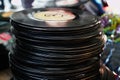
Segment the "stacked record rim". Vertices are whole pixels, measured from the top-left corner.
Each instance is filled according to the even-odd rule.
[[[40,9],[33,9],[25,10],[18,12],[14,13],[11,17],[11,24],[13,27],[11,30],[14,35],[13,38],[15,43],[12,47],[12,51],[10,53],[10,61],[11,67],[15,80],[100,80],[100,75],[99,71],[100,65],[100,54],[101,54],[103,50],[104,42],[102,33],[102,29],[100,27],[100,23],[96,17],[90,15],[86,15],[81,12],[77,10],[72,9],[60,8],[42,8]],[[42,20],[41,17],[37,18],[34,16],[36,13],[40,13],[40,16],[42,12]],[[57,16],[57,20],[54,20],[54,18],[49,19],[51,16],[56,18]],[[68,20],[62,20],[64,19],[60,17],[63,17]],[[44,21],[43,16],[46,17]],[[65,17],[69,16],[69,18]]]

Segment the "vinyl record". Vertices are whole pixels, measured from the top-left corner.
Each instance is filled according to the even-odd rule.
[[[39,55],[39,58],[35,58],[35,56],[31,56],[34,58],[28,57],[24,57],[24,59],[21,59],[22,57],[23,56],[15,57],[17,55],[13,53],[13,56],[11,53],[11,58],[12,56],[16,59],[14,60],[19,60],[23,62],[23,63],[27,62],[25,63],[31,63],[35,65],[39,65],[43,66],[41,65],[46,66],[44,65],[48,66],[46,65],[52,66],[52,65],[56,66],[60,66],[73,65],[81,63],[89,60],[94,60],[92,61],[100,59],[100,57],[98,55],[90,57],[89,59],[89,57],[85,59],[81,59],[77,58],[76,59],[72,58],[65,58],[65,60],[59,59],[57,59],[45,58],[41,56],[41,58]],[[19,52],[18,54],[20,54]],[[71,56],[72,56],[72,55],[71,54]],[[44,58],[44,59],[43,60],[43,58]],[[58,63],[60,64],[57,64]]]
[[[117,76],[113,74],[113,72],[108,69],[105,65],[101,65],[101,66],[100,70],[101,68],[100,75],[100,77],[98,72],[98,76],[96,73],[96,76],[93,78],[87,79],[90,80],[119,80],[120,78],[116,78],[115,76]],[[24,79],[22,80],[25,80],[25,78],[22,77],[24,77],[24,75],[20,77],[18,76],[17,76],[17,80],[22,79],[22,78]],[[12,80],[16,80],[16,79],[10,79]],[[22,74],[17,73],[20,75]],[[15,76],[14,75],[14,77],[15,77]]]
[[[117,75],[114,75],[112,71],[111,71],[105,66],[103,65],[101,66],[102,72],[100,70],[100,77],[99,79],[99,75],[98,73],[98,77],[96,73],[96,77],[88,79],[89,80],[116,80],[120,79],[120,78],[116,78],[115,76]],[[21,77],[17,76],[17,79],[14,78],[10,80],[18,80],[22,79],[25,80],[26,77],[22,78],[24,77],[23,76]],[[19,75],[20,75],[20,74],[19,73]],[[108,74],[109,74],[109,75],[108,76]],[[15,77],[15,76],[14,75],[14,77]],[[63,80],[63,79],[62,78],[62,80]],[[78,80],[79,80],[79,79],[78,78]]]
[[[73,45],[72,46],[68,44],[69,45],[61,45],[58,43],[57,45],[57,43],[53,45],[46,44],[46,45],[41,43],[41,46],[40,44],[36,45],[35,45],[31,43],[31,45],[29,42],[29,44],[22,41],[16,41],[16,43],[20,46],[25,49],[32,50],[32,49],[35,50],[33,49],[38,50],[46,50],[47,52],[47,50],[51,51],[49,50],[54,51],[52,50],[57,51],[64,51],[62,52],[67,51],[77,51],[77,50],[81,51],[79,50],[83,51],[89,48],[91,49],[92,48],[96,49],[97,46],[97,48],[100,47],[102,48],[103,44],[104,46],[103,40],[96,40],[94,41],[89,41],[89,42],[85,44],[86,43],[82,44],[82,43],[77,44],[77,43]]]
[[[80,41],[90,38],[97,36],[99,36],[101,31],[100,32],[101,29],[98,30],[90,31],[86,33],[82,34],[78,34],[74,35],[76,34],[73,34],[69,35],[71,34],[67,35],[65,32],[66,35],[58,34],[53,34],[52,36],[51,32],[49,35],[41,34],[38,33],[37,35],[32,34],[28,33],[24,33],[24,32],[19,33],[15,31],[12,32],[16,35],[14,36],[16,36],[20,38],[21,37],[30,39],[39,40],[57,40],[55,41],[59,40],[63,41],[61,40],[75,40],[75,39]]]
[[[120,78],[117,78],[115,77],[116,75],[114,75],[112,71],[110,71],[106,66],[103,65],[101,67],[102,70],[100,71],[100,78],[99,75],[93,78],[90,78],[89,80],[119,80]],[[16,76],[17,77],[17,80],[21,80],[21,79],[23,80],[25,80],[25,78],[23,74],[20,78],[19,76]],[[10,80],[16,80],[15,78]],[[21,75],[21,74],[18,73],[18,75]],[[15,77],[15,76],[14,76]],[[23,78],[23,79],[22,79]],[[63,79],[62,80],[63,80]]]
[[[100,59],[99,55],[100,53],[99,51],[96,55],[94,52],[95,55],[90,54],[92,55],[89,54],[88,56],[86,55],[87,56],[83,56],[83,59],[81,54],[81,57],[77,58],[79,57],[74,58],[76,57],[72,57],[72,54],[70,58],[69,56],[71,55],[68,56],[67,54],[66,57],[64,57],[65,55],[62,55],[61,57],[57,57],[51,58],[52,55],[49,55],[49,57],[39,56],[35,56],[34,54],[36,53],[31,53],[29,57],[29,55],[26,54],[28,53],[24,53],[20,52],[22,53],[18,52],[20,53],[14,54],[14,52],[12,56],[15,57],[15,58],[20,60],[24,62],[29,61],[28,63],[30,63],[30,62],[34,64],[35,65],[47,65],[48,64],[49,65],[53,65],[54,63],[54,66],[61,65],[61,66],[64,65],[68,65],[73,64],[71,65],[75,64],[73,65],[78,64],[80,64],[78,63],[85,64],[83,62],[90,60],[96,60]],[[59,56],[60,55],[53,55],[55,56]],[[21,60],[20,58],[25,58]],[[63,58],[61,58],[62,56],[63,56]],[[44,63],[45,63],[47,64],[43,64]],[[75,56],[74,54],[73,56]],[[42,56],[42,53],[41,54]],[[34,55],[31,55],[32,54]],[[18,56],[20,57],[17,57]],[[33,61],[30,61],[31,60]],[[57,64],[58,63],[60,64]]]
[[[25,10],[14,13],[11,17],[11,23],[13,22],[20,25],[24,25],[22,27],[29,29],[36,29],[47,30],[45,29],[50,30],[64,30],[70,28],[68,29],[74,28],[72,29],[77,28],[82,28],[87,25],[91,25],[98,22],[98,19],[95,17],[91,15],[86,15],[81,13],[83,12],[76,10],[72,9],[60,8],[43,8],[39,9],[33,9]],[[36,16],[40,14],[41,14],[42,18],[42,19],[40,19],[41,17],[38,16],[36,19],[35,15],[36,13]],[[54,15],[56,19],[51,20]],[[69,15],[66,17],[64,16]],[[61,19],[58,19],[59,18]]]
[[[15,60],[17,61],[13,60],[16,59],[12,57],[10,60],[11,60],[14,65],[12,65],[17,67],[18,65],[18,69],[25,70],[26,71],[27,69],[28,72],[32,72],[34,74],[35,73],[49,75],[61,75],[65,74],[63,75],[68,74],[72,74],[76,72],[79,73],[86,73],[88,71],[95,70],[99,70],[99,64],[98,66],[99,62],[100,61],[98,61],[91,63],[84,64],[84,65],[79,63],[79,65],[78,63],[76,67],[75,65],[73,66],[65,66],[67,67],[60,66],[58,67],[51,64],[51,66],[47,65],[49,66],[44,66],[43,64],[43,67],[41,63],[41,65],[35,65],[35,64],[32,66],[31,67],[32,63],[28,63],[25,65],[26,62],[23,63],[22,61],[23,64],[22,65],[20,60]],[[95,67],[94,69],[92,68]]]
[[[70,78],[73,79],[70,77],[75,77],[76,74],[76,77],[79,73],[79,78],[86,77],[87,76],[87,75],[93,75],[94,72],[100,72],[98,70],[100,69],[98,68],[99,69],[95,68],[95,70],[92,65],[91,68],[92,69],[89,69],[90,67],[89,65],[89,68],[87,66],[85,71],[84,69],[86,68],[81,69],[83,68],[80,69],[84,71],[80,72],[79,71],[78,69],[77,72],[75,70],[74,70],[73,71],[75,71],[75,72],[69,73],[71,72],[72,70],[70,70],[70,72],[68,73],[67,74],[65,69],[63,69],[62,75],[61,72],[62,68],[60,69],[60,73],[59,71],[55,72],[57,74],[54,74],[53,71],[55,71],[55,69],[54,67],[52,71],[51,69],[52,74],[51,72],[50,74],[50,70],[47,70],[46,69],[48,68],[44,69],[43,71],[41,67],[41,71],[42,70],[41,72],[36,72],[35,68],[32,68],[32,71],[30,67],[26,67],[21,65],[22,66],[14,65],[17,63],[10,63],[13,65],[12,68],[12,69],[16,71],[16,69],[18,73],[19,71],[21,74],[25,74],[25,73],[29,75],[29,76],[32,75],[30,76],[41,77],[47,77],[49,80],[49,77],[54,78],[59,77],[59,78],[56,79],[59,79],[61,77],[59,76],[62,76],[63,80],[65,76]],[[46,71],[44,70],[48,71],[44,73],[43,72],[44,71]],[[85,74],[86,74],[86,76],[85,75],[82,76],[82,74]],[[87,74],[89,71],[91,72],[88,74]],[[96,66],[95,63],[94,66]],[[75,69],[76,68],[71,68],[74,69]],[[91,71],[92,70],[94,71]],[[81,74],[81,77],[80,75]]]
[[[24,50],[27,52],[31,52],[40,53],[48,54],[52,53],[50,54],[54,53],[52,54],[57,53],[59,54],[57,55],[61,54],[72,55],[78,54],[82,53],[80,54],[84,53],[88,53],[98,50],[98,51],[103,49],[104,45],[103,43],[99,43],[99,44],[91,46],[92,45],[88,45],[88,48],[86,45],[86,48],[82,48],[82,50],[79,46],[78,48],[76,47],[77,48],[72,47],[74,48],[67,47],[69,48],[65,47],[61,47],[57,48],[54,49],[55,46],[51,48],[47,47],[48,48],[43,47],[45,48],[41,47],[31,46],[30,44],[26,45],[28,44],[22,45],[23,44],[20,45],[18,44],[14,46],[16,48],[14,49],[19,49],[21,50],[19,51]]]
[[[38,38],[41,36],[39,35],[47,37],[51,37],[55,36],[53,37],[61,36],[59,37],[63,36],[61,37],[77,36],[78,35],[84,39],[85,36],[85,38],[88,37],[86,38],[92,37],[98,35],[99,35],[100,32],[102,32],[102,30],[100,26],[100,25],[97,24],[88,28],[81,29],[71,30],[68,29],[64,30],[64,29],[60,31],[53,31],[45,30],[47,31],[43,30],[32,30],[21,28],[20,27],[20,26],[15,25],[14,27],[16,28],[12,28],[11,32],[12,31],[15,35],[16,34],[20,36],[24,36],[22,35],[26,36],[26,35],[30,37],[31,36],[35,38],[39,37]],[[72,33],[71,35],[69,34]]]
[[[34,20],[34,19],[31,19],[35,21],[45,22],[45,21],[48,21],[48,24],[47,24],[47,22],[46,22],[46,25],[48,25],[47,28],[46,27],[42,26],[43,24],[39,25],[39,27],[37,28],[34,26],[33,29],[30,28],[28,31],[26,30],[28,26],[30,26],[30,25],[28,25],[26,24],[25,26],[24,24],[20,24],[21,23],[15,22],[15,21],[11,20],[11,23],[14,27],[14,29],[19,31],[19,30],[24,32],[28,32],[29,31],[30,33],[33,32],[41,33],[40,31],[42,31],[42,33],[45,33],[46,32],[46,33],[49,33],[50,32],[50,33],[60,33],[60,32],[63,33],[64,32],[65,33],[66,30],[66,33],[70,31],[72,32],[73,31],[74,32],[74,31],[77,31],[78,32],[78,30],[91,29],[91,28],[97,28],[97,27],[100,27],[100,22],[99,21],[97,21],[97,17],[94,17],[92,16],[94,18],[96,19],[95,22],[93,22],[93,24],[91,23],[89,24],[82,25],[83,23],[86,23],[82,21],[82,18],[81,18],[81,21],[78,20],[79,17],[76,16],[76,18],[72,20],[72,19],[70,21],[73,21],[73,24],[77,26],[72,26],[72,25],[70,25],[71,27],[69,27],[69,24],[67,23],[67,20],[64,20],[64,17],[63,20],[59,20],[57,21],[57,19],[56,20]],[[80,14],[78,14],[82,16],[81,14],[83,14],[83,16],[90,16],[83,13]],[[65,27],[65,25],[61,26],[60,25],[62,25],[62,23],[67,24],[67,27]],[[80,23],[78,23],[76,24],[76,20],[78,20]],[[66,16],[68,13],[66,12]],[[75,16],[76,14],[73,14]],[[64,15],[64,13],[62,15]],[[59,24],[59,22],[61,23]],[[81,25],[80,23],[82,23]],[[73,27],[72,29],[71,27]],[[41,11],[44,12],[44,11]],[[53,24],[53,27],[52,24]],[[14,16],[14,14],[13,15]],[[83,18],[85,18],[83,17]],[[94,21],[94,19],[93,20]],[[49,24],[51,24],[49,25]],[[54,24],[56,24],[54,25]],[[30,32],[30,31],[32,31]],[[61,8],[60,8],[61,9]],[[64,11],[64,10],[63,11]],[[17,14],[17,13],[16,13]],[[35,14],[35,13],[34,13]],[[36,14],[37,14],[37,13]],[[89,22],[89,21],[88,21]],[[91,21],[92,22],[92,21]],[[58,22],[58,23],[57,22]],[[74,23],[75,22],[75,23]],[[80,24],[80,25],[79,24]],[[32,26],[31,26],[32,27]],[[41,27],[42,26],[42,27]]]
[[[44,61],[44,59],[49,61],[49,59],[54,60],[52,61],[56,61],[60,59],[60,61],[64,61],[75,60],[79,60],[86,59],[94,57],[98,55],[102,52],[102,48],[100,49],[99,49],[89,52],[84,53],[86,52],[81,53],[83,52],[75,52],[77,53],[74,52],[73,54],[71,53],[72,54],[68,53],[63,53],[65,52],[61,53],[63,52],[60,53],[59,51],[55,53],[54,51],[54,53],[52,52],[43,51],[41,50],[42,51],[38,53],[38,52],[29,51],[21,48],[17,46],[16,46],[15,50],[13,47],[14,51],[14,52],[19,53],[15,55],[18,56],[26,57],[27,58],[28,57],[32,59],[43,59]],[[32,57],[33,56],[35,57]]]

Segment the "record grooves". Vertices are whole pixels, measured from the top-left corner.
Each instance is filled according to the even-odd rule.
[[[25,10],[14,13],[11,17],[11,22],[12,26],[11,30],[14,35],[13,34],[13,39],[15,43],[12,47],[12,51],[10,53],[10,61],[11,67],[15,80],[99,80],[100,76],[100,71],[99,73],[100,65],[100,55],[103,51],[104,43],[103,35],[99,20],[95,17],[90,15],[86,15],[84,14],[80,11],[72,9],[62,8],[41,8],[39,9],[33,9]],[[58,11],[59,13],[56,12]],[[33,16],[36,15],[35,17]]]

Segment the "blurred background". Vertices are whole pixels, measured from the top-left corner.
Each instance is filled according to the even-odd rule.
[[[11,14],[12,14],[17,11],[18,11],[30,8],[40,8],[57,7],[64,7],[73,9],[77,9],[82,11],[89,15],[93,15],[98,17],[100,19],[101,23],[101,27],[103,28],[103,32],[105,33],[105,40],[106,42],[103,54],[100,56],[102,56],[102,60],[105,65],[112,71],[113,71],[119,75],[120,75],[120,61],[119,63],[120,57],[120,11],[120,7],[119,5],[120,1],[116,0],[115,1],[111,0],[0,0],[0,72],[5,71],[9,69],[9,60],[8,56],[10,49],[10,48],[13,43],[12,38],[11,39],[12,34],[10,31],[11,26],[10,25],[10,19],[9,21]],[[11,76],[10,72],[9,74],[8,72],[7,75]],[[6,80],[11,79],[9,78],[7,78]],[[5,80],[1,78],[0,79],[1,80]],[[2,77],[4,77],[3,74]]]

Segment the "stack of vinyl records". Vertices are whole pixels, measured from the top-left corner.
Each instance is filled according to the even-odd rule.
[[[21,11],[14,13],[11,17],[11,22],[12,26],[13,26],[11,30],[14,35],[13,37],[14,43],[12,47],[12,49],[9,56],[10,56],[10,62],[13,75],[15,80],[100,80],[100,74],[99,70],[100,66],[100,54],[102,53],[104,45],[104,41],[102,31],[99,20],[95,17],[91,15],[86,15],[84,14],[80,11],[72,9],[62,8],[42,8],[38,9],[30,9]]]

